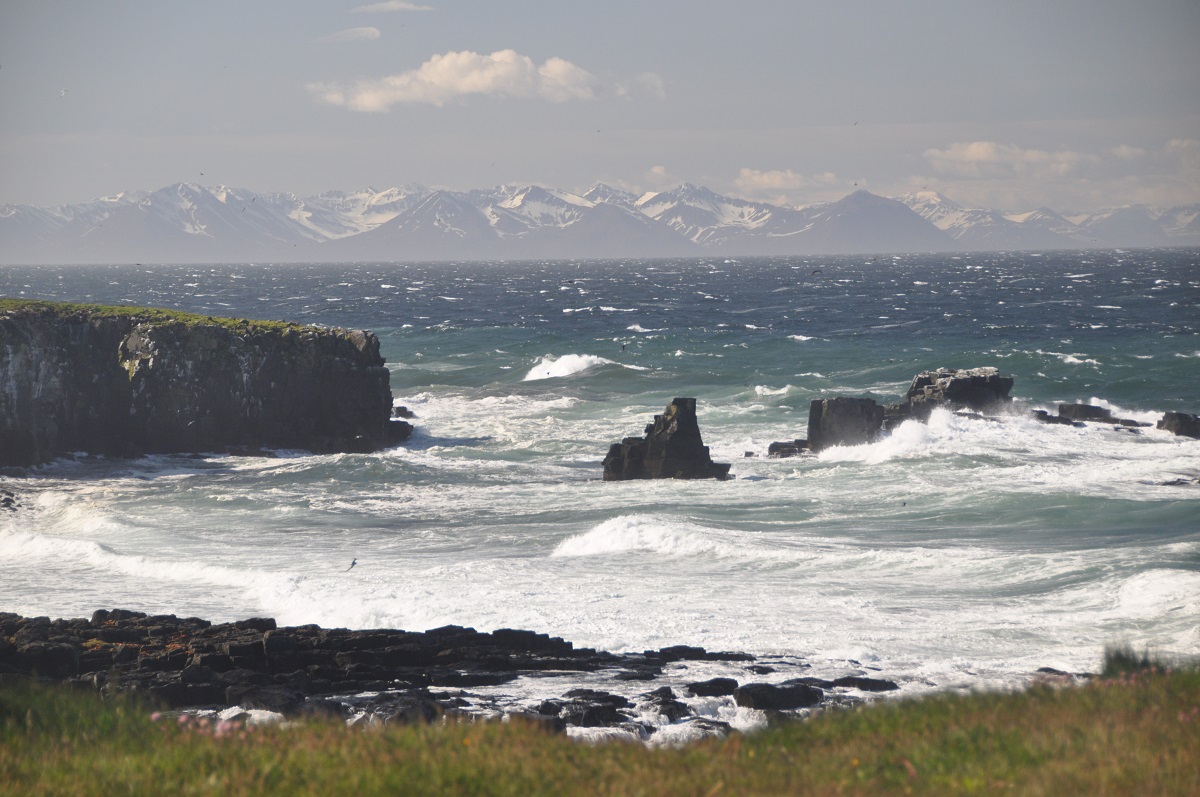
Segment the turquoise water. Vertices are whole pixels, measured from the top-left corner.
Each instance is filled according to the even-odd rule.
[[[73,617],[111,606],[222,619],[269,614],[288,624],[422,629],[453,622],[478,628],[527,627],[612,651],[676,644],[743,650],[832,671],[854,661],[900,679],[907,691],[951,685],[1012,685],[1042,665],[1077,671],[1094,668],[1105,644],[1127,643],[1167,653],[1200,654],[1200,488],[1163,484],[1200,469],[1200,442],[1149,429],[1043,426],[1026,418],[1027,410],[1084,400],[1146,422],[1169,410],[1200,412],[1200,251],[1149,250],[1070,253],[617,262],[0,268],[0,294],[62,300],[160,305],[198,312],[368,328],[380,335],[397,402],[416,412],[417,434],[408,446],[371,455],[312,456],[290,451],[271,458],[157,457],[118,462],[80,456],[2,477],[25,507],[0,517],[0,610]],[[805,436],[809,400],[839,394],[897,401],[915,372],[937,367],[995,366],[1015,378],[1013,415],[983,422],[938,411],[927,425],[907,424],[879,443],[795,459],[765,459],[768,443]],[[610,443],[640,431],[675,396],[697,397],[701,428],[716,460],[734,463],[730,482],[604,483],[599,463]]]

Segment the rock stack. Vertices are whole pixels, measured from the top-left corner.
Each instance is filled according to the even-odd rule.
[[[401,443],[412,431],[411,424],[391,417],[393,400],[378,338],[370,332],[200,316],[168,310],[11,301],[0,307],[0,380],[0,466],[37,464],[71,451],[122,456],[146,454],[296,448],[325,452],[370,451]]]
[[[669,478],[694,479],[726,479],[731,465],[712,462],[708,447],[703,444],[696,415],[696,400],[692,398],[674,398],[667,406],[663,414],[654,416],[654,422],[645,428],[645,437],[629,437],[611,446],[604,462],[604,481]]]
[[[880,433],[884,419],[885,409],[873,400],[865,398],[838,397],[830,399],[819,399],[811,401],[808,426],[808,445],[814,452],[833,446],[852,446],[872,442]]]

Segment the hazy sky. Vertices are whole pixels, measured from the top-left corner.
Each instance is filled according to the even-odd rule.
[[[1063,211],[1129,203],[1200,203],[1200,0],[990,0],[828,0],[824,2],[656,0],[416,0],[412,2],[93,0],[3,0],[0,10],[0,201],[52,205],[185,181],[305,194],[412,183],[455,189],[531,183],[582,191],[598,180],[633,190],[664,189],[685,180],[735,195],[798,204],[839,198],[859,187],[887,196],[929,187],[964,203],[1020,210],[1046,205]]]

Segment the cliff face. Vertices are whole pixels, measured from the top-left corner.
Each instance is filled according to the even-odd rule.
[[[116,455],[267,448],[299,448],[317,451],[370,451],[403,441],[412,430],[407,423],[391,420],[392,396],[377,337],[369,332],[208,318],[169,311],[66,305],[35,302],[0,303],[0,465],[29,465],[75,451]]]

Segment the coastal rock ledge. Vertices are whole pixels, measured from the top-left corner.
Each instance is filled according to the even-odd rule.
[[[201,316],[168,310],[0,300],[0,466],[31,466],[74,451],[123,457],[157,453],[254,451],[263,448],[294,448],[322,452],[366,452],[397,444],[411,435],[412,425],[392,418],[392,396],[377,337],[370,332]]]

